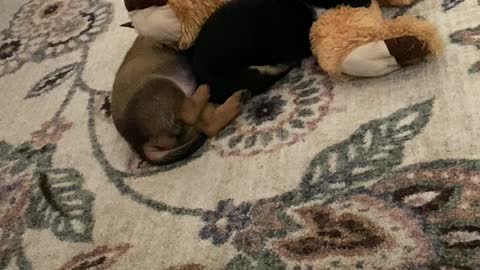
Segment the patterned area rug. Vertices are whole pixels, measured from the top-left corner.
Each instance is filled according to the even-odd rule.
[[[110,91],[115,72],[136,35],[130,30],[118,26],[128,20],[121,0],[0,0],[0,269],[174,269],[178,270],[221,269],[402,269],[469,270],[480,269],[480,23],[480,3],[476,0],[421,0],[407,8],[385,10],[386,16],[415,15],[436,23],[446,44],[446,56],[376,79],[350,79],[333,82],[308,60],[276,85],[272,91],[251,101],[236,121],[189,159],[170,166],[150,167],[140,161],[117,134],[110,117]]]

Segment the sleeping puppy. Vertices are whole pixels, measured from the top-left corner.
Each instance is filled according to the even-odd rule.
[[[138,37],[128,52],[116,75],[113,87],[112,98],[112,115],[115,125],[119,132],[142,158],[150,162],[162,165],[177,161],[191,154],[201,146],[205,139],[205,135],[212,136],[222,129],[240,112],[243,99],[246,97],[247,91],[236,92],[222,105],[217,107],[208,103],[209,95],[209,90],[207,86],[203,85],[196,90],[196,83],[185,57],[145,37]]]
[[[311,56],[309,33],[311,27],[316,18],[316,9],[323,9],[335,7],[342,4],[357,7],[370,5],[370,0],[230,0],[210,17],[203,26],[192,50],[193,71],[200,83],[208,84],[211,88],[211,102],[222,103],[237,89],[248,89],[254,95],[264,92],[273,84],[287,73],[289,69],[306,57]]]

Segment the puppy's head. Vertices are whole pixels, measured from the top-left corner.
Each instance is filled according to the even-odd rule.
[[[191,153],[198,147],[200,133],[195,126],[188,125],[178,119],[177,115],[181,106],[184,102],[186,98],[185,94],[175,82],[169,79],[155,76],[149,76],[141,85],[129,104],[127,110],[130,141],[143,156],[146,159],[154,163],[161,163],[173,160]]]

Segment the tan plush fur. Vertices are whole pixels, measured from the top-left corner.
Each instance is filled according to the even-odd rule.
[[[425,43],[428,47],[431,54],[438,55],[442,49],[442,44],[439,38],[435,27],[429,23],[410,16],[404,16],[391,20],[386,20],[381,16],[381,12],[377,3],[372,3],[371,8],[355,8],[343,7],[327,11],[315,22],[311,29],[310,35],[312,47],[312,52],[316,56],[320,66],[328,73],[334,76],[340,75],[342,71],[341,65],[344,60],[352,50],[362,45],[372,42],[409,35],[414,36]]]
[[[310,36],[313,54],[317,57],[320,66],[331,75],[341,75],[341,65],[346,56],[354,49],[367,43],[392,38],[408,35],[415,36],[426,44],[433,55],[438,55],[442,48],[442,44],[437,34],[435,27],[429,23],[413,17],[404,16],[391,20],[385,20],[382,16],[379,6],[403,6],[411,4],[415,0],[379,0],[373,1],[370,8],[356,8],[342,7],[330,10],[321,15],[317,21],[312,25]],[[187,49],[192,46],[202,26],[211,14],[227,0],[171,0],[167,3],[172,7],[181,24],[182,34],[178,43],[178,49]]]
[[[225,2],[225,0],[169,0],[168,3],[172,8],[176,14],[181,24],[182,31],[182,35],[178,43],[178,48],[182,50],[187,49],[192,45],[197,37],[199,32],[201,28],[205,22],[213,12]]]

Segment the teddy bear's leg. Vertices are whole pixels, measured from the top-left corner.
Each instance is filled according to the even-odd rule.
[[[443,50],[443,44],[439,36],[436,28],[430,23],[412,16],[402,16],[394,19],[385,21],[384,28],[383,39],[388,47],[390,52],[401,66],[411,65],[417,63],[422,59],[428,55],[439,56]]]
[[[377,3],[373,2],[371,8],[357,8],[343,7],[336,9],[329,10],[322,14],[311,27],[310,35],[312,51],[322,69],[332,76],[337,76],[344,72],[342,65],[343,62],[355,49],[371,42],[375,42],[379,40],[378,36],[382,31],[383,18]],[[361,48],[359,52],[365,51],[366,49],[378,47],[379,46],[374,44],[365,48]],[[356,60],[362,53],[354,55],[350,61]],[[383,58],[381,51],[378,55]],[[360,63],[361,66],[366,63]]]
[[[345,59],[342,63],[342,69],[343,73],[360,77],[376,77],[388,74],[401,68],[394,56],[392,56],[384,41],[377,41],[375,42],[371,42],[354,49]]]
[[[378,19],[375,25],[369,24],[368,17],[373,17],[370,13],[357,9],[347,8],[348,12],[341,13],[337,10],[331,12],[330,17],[320,17],[312,27],[311,36],[313,53],[317,56],[320,66],[328,73],[332,75],[346,74],[364,77],[373,77],[385,75],[404,66],[417,63],[430,54],[437,55],[441,52],[442,46],[435,27],[427,22],[408,16],[399,17],[393,20]],[[357,17],[362,14],[362,18]]]
[[[354,49],[345,59],[342,63],[342,68],[344,73],[351,75],[363,77],[375,77],[385,75],[406,66],[418,63],[429,54],[432,53],[428,45],[426,40],[416,36],[412,33],[411,35],[406,34],[393,37],[378,41],[371,42]]]

